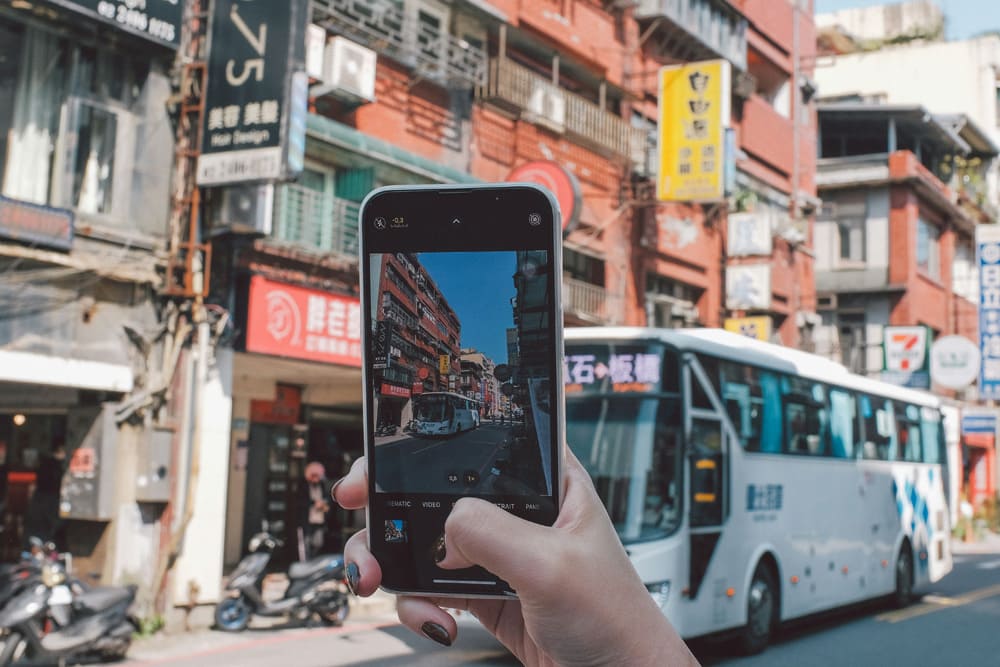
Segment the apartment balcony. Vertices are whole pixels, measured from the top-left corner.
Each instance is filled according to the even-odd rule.
[[[747,70],[747,19],[724,0],[639,0],[636,6],[635,15],[645,29],[652,29],[651,37],[653,46],[660,51],[661,55],[691,61],[724,58],[739,70]]]
[[[563,310],[566,315],[590,323],[606,325],[620,324],[624,319],[622,299],[611,294],[603,287],[575,279],[564,277],[563,282]]]
[[[488,55],[485,50],[450,34],[438,24],[419,20],[406,12],[403,3],[392,0],[311,0],[312,22],[322,26],[335,33],[341,34],[412,68],[421,77],[451,88],[471,88],[485,84]]]
[[[599,149],[627,158],[635,164],[645,164],[644,153],[647,133],[581,96],[564,90],[550,80],[525,67],[506,59],[492,59],[489,64],[488,84],[480,91],[480,97],[509,106],[521,111],[522,117],[557,132],[569,134]]]
[[[360,203],[329,196],[298,184],[290,184],[281,187],[277,196],[273,238],[309,249],[342,256],[355,261],[358,254],[358,220]]]
[[[742,148],[767,163],[774,168],[787,174],[793,171],[793,121],[779,113],[763,98],[757,95],[753,95],[744,103],[743,116],[740,135]]]

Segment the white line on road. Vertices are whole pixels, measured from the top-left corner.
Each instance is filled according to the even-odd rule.
[[[1000,559],[993,560],[979,563],[975,566],[978,569],[986,570],[990,570],[1000,568]]]

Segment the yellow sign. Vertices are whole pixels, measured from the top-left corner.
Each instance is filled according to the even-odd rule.
[[[449,355],[439,355],[439,371],[441,375],[446,375],[450,373],[450,362]]]
[[[758,316],[754,317],[734,318],[725,319],[724,328],[727,331],[749,337],[766,342],[770,340],[771,336],[771,318],[767,316]]]
[[[730,63],[725,60],[714,60],[660,68],[659,75],[658,152],[657,198],[662,201],[718,201],[724,197],[725,174],[725,133],[730,117]]]

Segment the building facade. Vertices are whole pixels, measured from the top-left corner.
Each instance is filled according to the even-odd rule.
[[[928,371],[901,375],[886,362],[889,327],[923,327],[928,342],[954,334],[978,342],[978,278],[975,247],[975,226],[993,222],[988,212],[975,201],[975,191],[967,185],[977,181],[953,170],[956,159],[978,162],[983,176],[996,159],[998,150],[983,131],[966,118],[957,124],[953,116],[935,116],[919,106],[844,103],[820,105],[821,154],[817,178],[824,206],[817,224],[816,285],[823,321],[817,336],[817,351],[844,363],[851,371],[929,390],[952,399],[957,405],[969,408],[975,405],[975,388],[958,392],[932,385]],[[965,473],[958,481],[975,504],[993,495],[994,484],[970,486],[970,480],[992,478],[995,458],[992,436],[955,433],[953,443],[953,466]]]

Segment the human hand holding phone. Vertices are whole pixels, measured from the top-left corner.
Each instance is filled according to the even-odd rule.
[[[448,571],[478,565],[510,582],[519,599],[399,597],[397,609],[401,622],[413,631],[450,646],[457,634],[456,620],[442,607],[468,610],[525,665],[697,665],[694,658],[645,589],[624,550],[585,470],[568,449],[565,456],[565,498],[557,518],[552,527],[525,521],[491,503],[473,497],[458,500],[445,523],[444,554],[438,566]],[[365,530],[350,538],[344,550],[352,590],[359,596],[369,596],[381,585],[382,568],[369,549]],[[345,479],[333,488],[334,500],[347,509],[361,509],[369,502],[365,460],[359,458]]]

